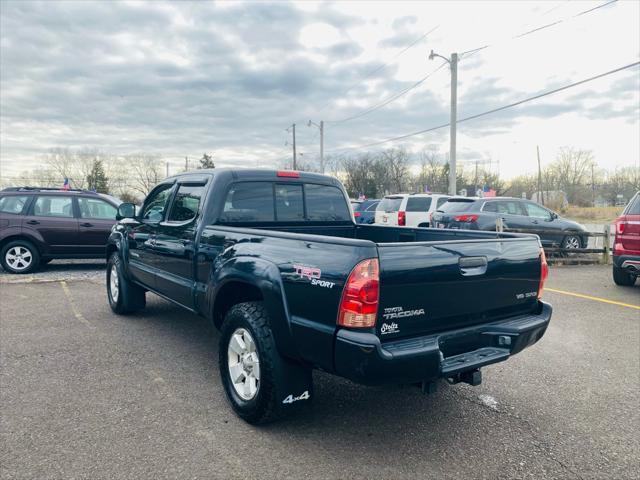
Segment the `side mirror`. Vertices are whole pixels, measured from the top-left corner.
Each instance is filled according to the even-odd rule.
[[[551,219],[552,221],[558,218],[558,214],[554,212],[551,212]]]
[[[136,212],[136,208],[135,204],[131,203],[123,203],[119,205],[117,212],[116,220],[121,220],[127,218],[135,218]]]

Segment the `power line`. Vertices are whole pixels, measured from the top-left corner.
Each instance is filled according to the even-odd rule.
[[[447,64],[447,62],[444,62],[433,70],[431,72],[411,86],[395,94],[389,98],[355,115],[336,121],[329,121],[325,122],[335,125],[350,121],[359,118],[387,105],[390,103],[403,96],[410,91],[416,88]]]
[[[359,85],[363,81],[368,78],[375,74],[384,69],[403,54],[411,48],[426,38],[440,26],[437,25],[415,40],[395,55],[390,60],[366,74],[361,79],[350,86],[338,96],[342,97],[353,88]],[[332,99],[317,111],[318,113],[324,110],[331,104]]]
[[[610,0],[597,6],[577,13],[567,17],[565,17],[554,22],[534,28],[513,36],[509,40],[519,39],[529,35],[552,27],[602,8],[618,1],[619,0]],[[467,58],[484,49],[498,45],[505,42],[499,42],[495,44],[487,44],[483,46],[465,51],[460,54],[463,57]],[[560,6],[560,4],[552,9],[544,13],[543,16]]]
[[[457,120],[457,124],[475,119],[504,110],[550,95],[569,89],[594,80],[640,65],[640,61],[638,61],[576,82],[539,94],[490,110],[459,119]],[[450,122],[446,123],[415,132],[391,138],[362,145],[350,147],[346,147],[333,150],[333,152],[351,150],[365,148],[379,145],[404,139],[450,126]]]

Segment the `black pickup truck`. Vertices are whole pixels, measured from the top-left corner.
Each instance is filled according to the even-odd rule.
[[[442,229],[410,228],[355,224],[345,189],[335,178],[317,174],[288,171],[215,169],[186,173],[166,179],[150,193],[137,215],[132,204],[121,204],[107,249],[107,290],[110,306],[116,314],[128,314],[144,307],[147,290],[208,319],[220,330],[219,369],[226,394],[237,415],[251,423],[265,422],[307,403],[313,396],[311,369],[320,369],[363,384],[415,384],[431,392],[439,379],[476,385],[481,382],[480,367],[505,360],[541,339],[551,318],[551,305],[540,301],[548,267],[537,235]]]

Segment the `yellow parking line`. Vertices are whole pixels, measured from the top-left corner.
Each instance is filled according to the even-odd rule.
[[[625,303],[587,295],[571,292],[549,288],[545,288],[545,291],[548,291],[568,295],[600,302],[616,305],[629,308],[640,310],[640,305],[629,304]]]
[[[92,327],[92,324],[81,314],[74,301],[69,288],[66,281],[62,280],[60,283],[71,308],[76,319],[83,323],[87,326]]]

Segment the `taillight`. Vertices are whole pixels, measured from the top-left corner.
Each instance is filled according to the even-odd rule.
[[[405,226],[406,224],[406,212],[404,211],[399,211],[398,214],[398,225],[401,226]]]
[[[617,220],[619,221],[616,221],[616,233],[619,234],[623,234],[625,230],[627,224],[628,223],[621,220]]]
[[[300,178],[300,173],[297,171],[277,171],[277,177]]]
[[[547,262],[545,253],[543,249],[540,249],[540,256],[541,266],[539,286],[538,293],[538,298],[539,300],[542,296],[544,288],[544,285],[548,277],[549,271],[548,263]]]
[[[361,212],[356,212],[358,211],[354,212],[354,217],[356,217],[356,218],[361,216]]]
[[[454,221],[459,222],[470,222],[468,223],[476,222],[478,218],[478,215],[474,214],[465,214],[463,215],[459,215],[454,217]]]
[[[373,259],[362,260],[351,272],[346,283],[343,291],[339,310],[337,324],[345,327],[370,328],[375,326],[379,300],[379,266],[378,259]]]

